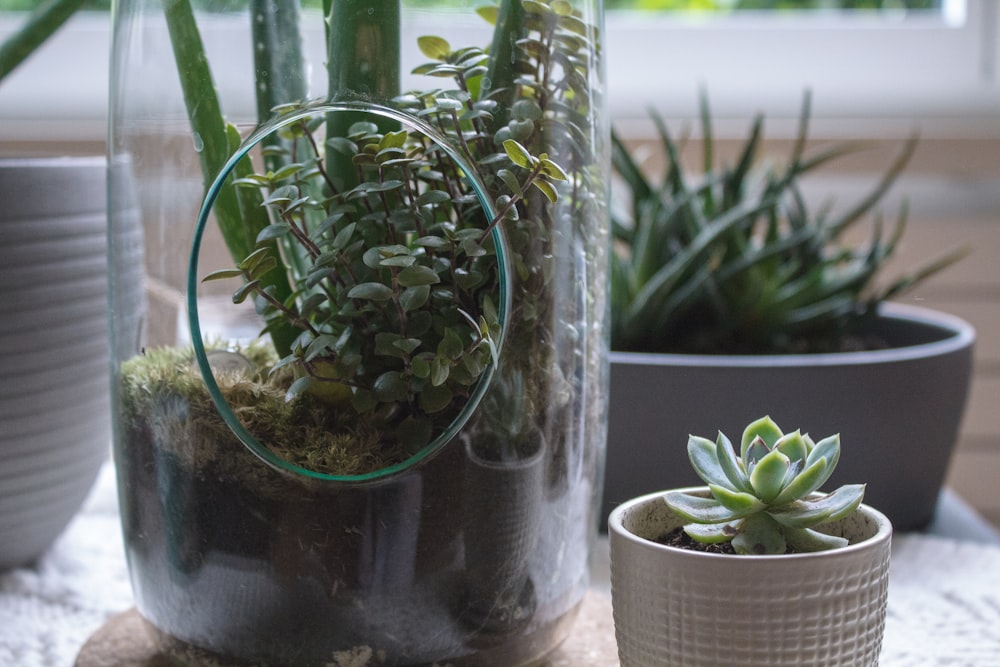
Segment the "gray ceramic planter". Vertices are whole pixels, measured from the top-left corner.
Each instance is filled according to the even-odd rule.
[[[626,499],[657,490],[701,483],[687,462],[686,445],[688,433],[714,439],[718,430],[737,440],[745,424],[768,413],[785,430],[800,428],[817,438],[840,432],[845,455],[829,484],[869,483],[867,499],[887,515],[899,531],[923,528],[931,520],[959,431],[971,376],[974,329],[963,320],[931,310],[893,304],[883,309],[877,330],[893,345],[893,349],[835,354],[747,356],[611,353],[609,433],[604,502],[608,510]]]
[[[743,667],[801,667],[808,664],[829,667],[863,667],[877,665],[884,631],[892,525],[884,515],[864,504],[852,517],[825,525],[821,530],[848,538],[851,543],[845,548],[822,552],[774,556],[740,556],[704,553],[665,546],[651,541],[684,523],[664,503],[660,492],[626,501],[609,516],[612,596],[616,638],[622,667],[717,667],[728,664]]]
[[[104,157],[0,160],[0,324],[0,517],[0,570],[33,560],[52,543],[80,507],[110,449],[107,310],[108,295],[106,162]],[[117,288],[141,298],[141,257],[136,251]],[[136,249],[142,243],[137,224],[129,226]]]

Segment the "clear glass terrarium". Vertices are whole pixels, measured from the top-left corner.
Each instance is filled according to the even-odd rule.
[[[142,213],[146,267],[146,303],[112,301],[115,451],[128,559],[139,612],[156,627],[185,646],[229,659],[280,664],[335,664],[345,656],[371,656],[371,664],[527,664],[552,650],[563,638],[586,589],[588,549],[596,529],[606,423],[607,129],[602,113],[601,2],[525,1],[482,6],[463,0],[401,5],[383,0],[325,1],[314,7],[276,1],[121,0],[114,11],[111,122],[112,188],[134,194]],[[117,227],[112,215],[111,272],[116,283]]]

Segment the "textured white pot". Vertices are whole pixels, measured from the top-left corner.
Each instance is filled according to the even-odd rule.
[[[102,157],[0,160],[0,305],[0,475],[0,570],[30,562],[50,545],[80,507],[110,449],[110,425],[107,322],[108,316],[106,160]],[[126,289],[141,293],[140,257],[137,253]]]
[[[848,547],[824,552],[769,556],[724,555],[686,550],[651,541],[684,523],[662,502],[662,492],[628,500],[611,513],[609,521],[612,594],[616,638],[622,667],[717,667],[728,664],[743,667],[864,667],[878,664],[885,619],[892,526],[884,515],[864,504],[852,517],[825,525],[822,530],[850,539]]]

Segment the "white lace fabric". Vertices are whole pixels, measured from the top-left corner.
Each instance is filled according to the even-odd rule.
[[[84,642],[112,616],[131,607],[132,602],[118,518],[113,469],[106,464],[87,503],[60,538],[35,565],[0,574],[0,667],[71,667]],[[1000,667],[1000,546],[920,534],[894,535],[886,632],[880,664],[884,667]],[[608,641],[614,641],[610,613],[606,621]],[[608,667],[604,664],[578,667]]]

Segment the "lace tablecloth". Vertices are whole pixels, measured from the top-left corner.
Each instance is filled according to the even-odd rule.
[[[85,508],[37,565],[0,574],[0,667],[71,667],[83,643],[112,616],[132,605],[118,522],[112,467],[106,465]],[[927,535],[910,534],[894,536],[887,626],[881,665],[885,667],[1000,667],[1000,546]],[[605,629],[609,642],[612,634],[609,604]],[[578,667],[615,667],[597,663]]]

